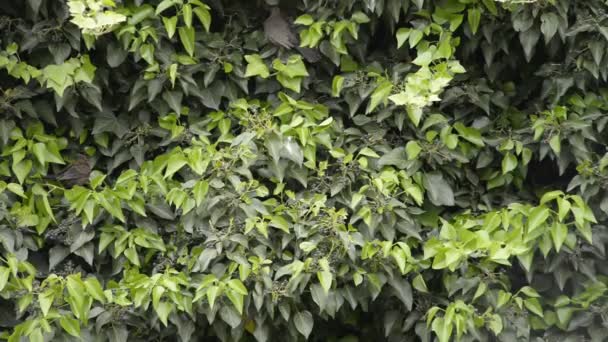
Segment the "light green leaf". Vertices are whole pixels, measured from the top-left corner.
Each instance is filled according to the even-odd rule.
[[[535,289],[529,286],[525,286],[521,288],[520,291],[529,297],[535,298],[539,298],[541,297]]]
[[[370,113],[381,103],[385,103],[391,93],[394,85],[390,82],[385,80],[379,83],[376,88],[372,94],[365,113]]]
[[[29,335],[29,341],[32,342],[44,342],[44,339],[41,328],[36,328],[32,330],[32,331]]]
[[[9,268],[2,266],[0,266],[0,291],[2,291],[5,287],[8,282],[9,277],[11,273]]]
[[[163,24],[167,33],[168,38],[172,38],[175,34],[178,20],[178,16],[173,16],[169,18],[165,17],[162,18]]]
[[[409,37],[411,32],[411,29],[407,28],[402,28],[398,29],[396,34],[397,42],[397,48],[400,48]]]
[[[38,294],[38,299],[39,305],[43,316],[47,316],[50,309],[54,301],[55,297],[55,292],[50,289]]]
[[[306,14],[299,16],[294,22],[294,24],[308,26],[312,25],[314,22],[314,20],[312,16],[308,14]]]
[[[209,32],[212,19],[210,12],[207,8],[204,8],[199,6],[199,7],[194,8],[194,12],[197,17],[207,32]]]
[[[555,222],[553,225],[550,232],[556,251],[559,252],[561,248],[567,237],[568,231],[567,226],[564,224]]]
[[[560,190],[554,190],[556,191],[551,191],[546,193],[541,197],[540,204],[542,205],[559,197],[565,194]]]
[[[20,184],[12,183],[8,183],[6,187],[8,190],[19,196],[23,198],[27,198],[27,196],[26,196],[22,186]]]
[[[370,148],[368,147],[364,147],[359,153],[359,154],[373,158],[380,158],[380,156],[374,151]]]
[[[194,57],[195,39],[195,29],[192,27],[179,27],[178,31],[180,39],[181,42],[184,48],[190,57]]]
[[[211,286],[207,289],[206,293],[209,304],[212,309],[214,306],[215,301],[220,294],[220,288],[217,286]]]
[[[566,199],[562,197],[558,197],[557,199],[558,209],[558,218],[561,223],[570,211],[571,207],[571,203]]]
[[[422,150],[422,149],[418,143],[419,142],[413,141],[409,141],[406,145],[405,149],[408,157],[408,160],[412,160],[416,159]]]
[[[543,206],[539,206],[531,210],[528,217],[528,231],[529,233],[533,231],[540,226],[545,223],[548,218],[550,213],[549,209]]]
[[[419,124],[423,114],[423,109],[420,107],[412,105],[408,105],[410,106],[407,106],[407,113],[409,118],[417,128]]]
[[[317,277],[320,283],[326,294],[328,293],[331,287],[333,280],[333,276],[331,272],[326,270],[322,271],[318,271],[317,273]]]
[[[173,311],[174,307],[174,304],[166,302],[160,302],[156,308],[155,309],[156,312],[158,316],[162,323],[166,326],[168,325],[168,319],[167,321],[169,314]]]
[[[432,327],[433,332],[435,332],[438,338],[439,342],[449,342],[452,332],[453,327],[451,323],[446,322],[443,317],[438,317],[433,320]]]
[[[182,8],[182,17],[187,28],[188,26],[188,28],[192,27],[192,17],[193,13],[192,12],[192,7],[189,5],[191,4],[185,4]]]
[[[269,70],[259,54],[254,54],[252,55],[245,55],[245,59],[248,63],[246,68],[245,77],[259,76],[266,79],[270,75]]]
[[[497,314],[492,314],[490,319],[488,322],[489,329],[497,336],[502,332],[503,328],[503,324],[501,316]]]

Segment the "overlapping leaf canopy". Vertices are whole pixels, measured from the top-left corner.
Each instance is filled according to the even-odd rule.
[[[1,336],[11,341],[93,341],[206,340],[239,341],[313,340],[326,341],[480,341],[603,341],[608,331],[608,268],[606,261],[608,202],[608,92],[604,88],[608,73],[608,5],[602,0],[301,0],[297,1],[191,0],[29,0],[0,2],[0,318]],[[317,49],[322,60],[310,63],[299,51],[274,45],[266,38],[264,22],[276,5],[304,48]],[[85,185],[68,186],[51,177],[85,153],[94,169]]]

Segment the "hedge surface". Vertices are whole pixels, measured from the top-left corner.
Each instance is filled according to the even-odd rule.
[[[255,0],[0,0],[0,337],[13,341],[421,341],[604,341],[608,331],[608,264],[606,260],[608,204],[608,89],[608,4],[602,0]]]

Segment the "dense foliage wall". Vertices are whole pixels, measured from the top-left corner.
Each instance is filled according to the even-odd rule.
[[[13,341],[212,341],[418,341],[604,341],[608,333],[608,264],[606,260],[608,205],[608,90],[608,4],[602,0],[282,0],[0,0],[0,337]]]

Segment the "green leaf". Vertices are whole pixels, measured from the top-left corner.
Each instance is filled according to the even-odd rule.
[[[76,337],[80,337],[80,324],[78,320],[68,316],[62,316],[60,319],[60,324],[64,331],[71,335]]]
[[[380,158],[380,156],[374,151],[370,148],[369,147],[365,147],[358,153],[361,155],[362,155],[373,158]]]
[[[552,225],[550,233],[551,233],[551,237],[553,241],[556,251],[559,252],[561,248],[567,237],[568,231],[566,224],[558,223],[557,222]]]
[[[357,11],[353,13],[351,17],[351,20],[358,24],[364,24],[370,22],[370,18],[364,13],[360,11]]]
[[[539,206],[531,210],[528,217],[528,231],[529,233],[533,231],[540,226],[545,223],[548,218],[550,213],[549,209],[543,206]]]
[[[424,182],[423,183],[426,190],[429,198],[432,203],[438,206],[453,206],[455,203],[453,190],[447,181],[443,177],[442,173],[427,173],[424,178]]]
[[[549,142],[550,146],[555,153],[559,155],[559,154],[561,151],[561,144],[560,135],[558,134],[553,136],[552,136]]]
[[[490,320],[488,321],[488,325],[491,331],[497,336],[502,332],[503,328],[503,324],[501,316],[497,314],[492,314]]]
[[[332,97],[339,97],[343,86],[344,81],[344,77],[343,77],[339,75],[335,75],[332,81]]]
[[[230,288],[236,292],[244,296],[248,295],[248,292],[241,280],[237,279],[232,279],[227,282],[229,288]]]
[[[453,327],[451,323],[445,321],[443,317],[438,317],[433,320],[432,327],[433,332],[435,332],[439,341],[440,342],[449,342],[452,332]]]
[[[478,29],[481,17],[481,12],[479,8],[475,7],[468,10],[467,18],[469,26],[473,34],[477,34],[476,33]]]
[[[155,11],[153,7],[149,5],[145,4],[136,8],[135,12],[131,14],[128,21],[129,25],[136,25],[138,24],[149,17],[153,17],[155,13]]]
[[[418,53],[417,57],[411,62],[414,64],[423,67],[428,67],[429,65],[433,60],[434,50],[429,48]]]
[[[176,0],[164,0],[160,2],[156,9],[155,14],[158,15],[167,9],[175,4],[176,4]]]
[[[27,196],[26,196],[22,186],[20,184],[12,183],[8,183],[6,187],[8,190],[19,196],[23,198],[27,198]]]
[[[415,289],[423,293],[428,293],[428,289],[425,281],[422,275],[420,274],[418,274],[413,280],[412,285]]]
[[[209,183],[205,180],[200,180],[200,181],[196,183],[193,189],[193,195],[197,206],[200,206],[206,197],[209,187]]]
[[[312,314],[308,311],[300,311],[294,315],[294,322],[295,326],[299,333],[301,333],[307,340],[311,333],[313,328],[314,322]]]
[[[490,12],[491,13],[495,16],[498,15],[498,11],[495,2],[495,0],[482,0],[482,2]]]
[[[505,291],[501,290],[499,290],[498,295],[496,306],[496,310],[497,309],[508,303],[512,296],[511,294]]]
[[[93,277],[89,277],[84,281],[84,285],[86,289],[88,294],[92,296],[95,299],[101,302],[101,303],[105,303],[105,296],[103,292],[103,287],[102,289],[101,285],[97,279]]]
[[[179,27],[178,30],[180,40],[184,48],[190,57],[194,57],[195,41],[195,29],[192,27]]]
[[[454,128],[457,130],[461,137],[473,144],[479,147],[485,146],[481,134],[477,129],[470,127],[465,127],[462,123],[458,122],[458,123],[454,124]]]
[[[528,297],[539,298],[541,297],[535,289],[529,286],[525,286],[521,288],[520,291],[528,296]]]
[[[534,26],[526,31],[519,34],[520,41],[523,47],[527,63],[530,62],[534,54],[535,48],[538,41],[540,37],[540,32]]]
[[[32,342],[44,342],[44,337],[43,337],[41,328],[36,328],[32,330],[32,331],[29,335],[29,341]]]
[[[487,285],[484,281],[480,282],[473,297],[473,301],[481,296],[485,293],[487,289]]]
[[[582,235],[589,244],[593,244],[592,233],[591,227],[589,223],[585,222],[584,224],[576,224],[577,231]],[[576,212],[574,209],[577,209],[573,207],[573,211]]]
[[[289,227],[289,223],[286,219],[281,216],[272,216],[272,218],[269,224],[271,226],[279,229],[289,234],[290,232]]]
[[[23,184],[26,178],[29,174],[32,169],[32,161],[30,160],[23,160],[17,163],[13,163],[12,169],[20,184]]]
[[[110,201],[105,194],[99,194],[97,197],[99,204],[108,212],[114,217],[119,219],[121,222],[125,222],[125,218],[122,210],[120,200],[117,198],[112,197]]]
[[[502,174],[506,174],[512,171],[517,167],[518,161],[516,157],[511,153],[509,151],[504,157],[502,161]]]
[[[544,317],[542,308],[537,298],[529,298],[524,300],[524,303],[525,307],[533,313],[541,317]]]
[[[557,199],[558,209],[558,218],[561,223],[571,209],[571,203],[566,199],[562,197],[558,197]]]
[[[410,48],[414,48],[421,40],[423,38],[424,34],[422,31],[416,29],[412,29],[409,36],[409,46]]]
[[[541,31],[544,36],[545,44],[548,44],[556,33],[560,24],[558,15],[552,12],[546,12],[541,15]]]
[[[233,304],[233,305],[238,312],[242,315],[243,314],[243,310],[244,300],[245,296],[237,291],[231,290],[233,291],[229,290],[226,293],[226,295]]]
[[[177,172],[185,166],[188,162],[187,158],[181,153],[174,153],[169,158],[167,162],[167,167],[164,174],[164,178],[170,178]]]

